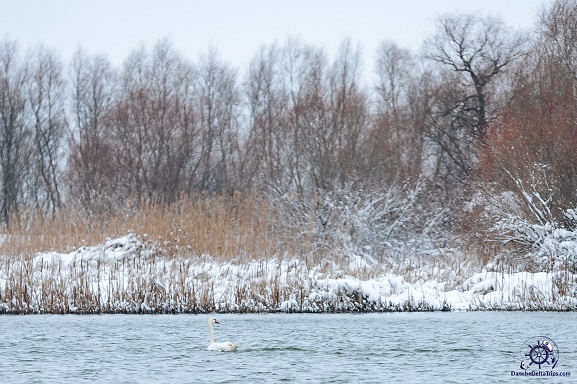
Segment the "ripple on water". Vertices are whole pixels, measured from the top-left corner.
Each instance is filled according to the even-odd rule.
[[[516,369],[517,354],[522,343],[531,336],[536,324],[546,324],[550,335],[560,346],[563,369],[577,373],[576,361],[577,343],[573,336],[577,331],[577,314],[573,313],[435,313],[340,315],[219,315],[220,324],[215,329],[215,339],[232,341],[241,346],[235,353],[217,353],[206,351],[208,336],[205,316],[123,316],[117,315],[89,316],[6,316],[0,318],[0,372],[13,383],[44,382],[227,382],[300,382],[307,381],[336,383],[393,381],[397,383],[410,383],[426,379],[428,384],[452,382],[506,382],[510,380],[510,371]]]

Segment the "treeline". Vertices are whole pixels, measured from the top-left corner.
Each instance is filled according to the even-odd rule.
[[[502,213],[516,209],[518,214],[540,219],[526,198],[540,196],[552,219],[567,220],[565,213],[577,202],[577,0],[557,0],[541,11],[534,31],[514,31],[498,18],[468,14],[441,15],[419,54],[384,41],[377,50],[374,78],[363,73],[360,49],[345,39],[332,59],[321,49],[296,40],[263,46],[243,72],[221,60],[213,49],[194,62],[177,53],[168,40],[159,41],[151,50],[141,47],[131,53],[120,68],[114,68],[105,56],[78,51],[70,63],[64,63],[55,52],[43,46],[23,54],[16,41],[5,39],[0,44],[0,221],[8,227],[25,209],[51,216],[64,207],[92,213],[104,213],[151,203],[169,204],[204,193],[226,195],[258,191],[281,203],[290,218],[295,199],[308,209],[318,209],[319,228],[327,225],[327,211],[335,201],[359,208],[358,199],[374,203],[375,196],[403,202],[387,213],[388,206],[378,207],[378,220],[388,220],[388,228],[425,231],[434,220],[437,230],[461,228],[477,236]],[[405,220],[409,209],[418,220]],[[322,196],[334,196],[329,205]]]

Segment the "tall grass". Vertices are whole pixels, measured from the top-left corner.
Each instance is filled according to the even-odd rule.
[[[173,204],[149,204],[98,214],[68,208],[60,210],[54,218],[26,211],[12,217],[12,225],[4,231],[6,235],[0,245],[0,313],[170,313],[288,311],[380,311],[403,310],[447,310],[447,305],[433,307],[424,302],[410,299],[403,305],[384,302],[371,303],[360,291],[336,284],[328,294],[318,280],[351,276],[363,280],[375,279],[386,274],[400,276],[408,283],[428,281],[445,282],[445,290],[455,289],[472,273],[480,271],[484,261],[475,252],[465,250],[457,253],[437,251],[434,256],[402,255],[394,259],[387,257],[379,264],[365,263],[359,259],[343,257],[346,251],[321,244],[314,231],[315,223],[303,221],[298,225],[284,225],[282,215],[266,198],[256,194],[245,195],[237,194],[231,197],[202,195],[195,198],[183,199]],[[83,247],[105,244],[107,239],[131,235],[143,249],[132,249],[129,257],[107,258],[105,246],[89,257],[79,257],[65,263],[58,258],[52,259],[47,252],[71,253]],[[518,302],[524,310],[538,303],[540,308],[564,309],[572,305],[565,302],[534,297],[528,292]],[[575,277],[566,271],[556,278],[553,292],[564,297],[574,297]],[[122,245],[108,242],[109,250]],[[316,215],[304,215],[316,221]]]
[[[219,312],[330,312],[443,311],[451,310],[450,302],[444,301],[437,303],[427,301],[416,283],[413,288],[405,285],[393,289],[392,294],[403,294],[408,288],[409,292],[404,301],[390,301],[384,296],[374,301],[360,283],[352,280],[330,280],[320,267],[309,268],[306,262],[295,259],[269,262],[255,261],[246,264],[216,263],[209,258],[200,258],[193,261],[183,258],[168,260],[139,256],[114,260],[103,256],[94,258],[79,258],[65,264],[59,259],[4,260],[0,268],[9,278],[0,280],[0,313],[20,314],[65,313],[95,314],[102,313],[196,313]],[[568,279],[574,287],[575,275],[567,276],[560,273],[555,275],[551,286],[537,287],[529,283],[510,286],[504,284],[505,280],[511,280],[513,275],[497,277],[486,293],[499,289],[502,293],[492,301],[474,299],[470,304],[471,310],[575,310],[574,293],[559,288],[559,281]]]
[[[162,246],[165,256],[186,255],[209,255],[220,260],[232,260],[245,261],[252,258],[264,258],[286,254],[297,255],[308,250],[307,239],[293,234],[278,224],[278,218],[265,199],[255,194],[245,195],[236,194],[232,197],[210,196],[200,196],[195,199],[186,198],[169,205],[153,203],[102,214],[92,214],[69,208],[62,209],[55,216],[50,218],[37,213],[25,212],[13,217],[11,227],[6,230],[8,235],[0,247],[0,254],[27,255],[48,251],[69,252],[84,246],[102,243],[108,238],[119,237],[133,232],[145,240],[156,242]]]
[[[10,262],[21,258],[27,261],[39,252],[72,252],[82,247],[102,244],[109,238],[118,238],[132,232],[144,242],[155,245],[158,255],[166,259],[188,259],[206,256],[217,262],[233,262],[244,265],[252,260],[288,259],[297,258],[304,261],[309,269],[319,267],[321,272],[339,277],[344,274],[364,279],[374,278],[385,273],[392,273],[404,276],[408,282],[426,279],[450,282],[449,287],[457,286],[466,276],[466,270],[480,270],[480,259],[472,252],[444,254],[440,251],[436,256],[398,255],[393,258],[385,257],[381,263],[354,265],[345,249],[321,243],[315,229],[317,217],[313,212],[301,216],[308,218],[297,225],[286,225],[286,219],[266,197],[256,194],[238,194],[231,197],[200,195],[193,198],[184,198],[170,205],[152,203],[134,207],[129,204],[123,209],[104,213],[92,213],[70,207],[59,210],[54,217],[47,217],[36,212],[22,212],[13,217],[5,239],[0,245],[0,258],[5,258],[5,271]]]

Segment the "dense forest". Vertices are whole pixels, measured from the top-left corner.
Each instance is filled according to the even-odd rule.
[[[240,69],[222,61],[213,49],[194,62],[182,56],[167,39],[131,52],[120,68],[113,67],[105,55],[92,55],[80,49],[68,64],[53,50],[43,46],[25,51],[14,39],[0,41],[0,221],[4,234],[31,233],[42,224],[38,237],[49,237],[48,227],[58,228],[59,235],[85,222],[86,231],[105,235],[122,216],[125,220],[116,230],[150,235],[152,218],[165,220],[175,253],[178,240],[196,253],[313,253],[322,257],[356,255],[382,263],[400,258],[432,257],[441,250],[465,249],[483,264],[496,261],[534,270],[564,266],[575,270],[577,250],[562,246],[577,236],[577,0],[556,0],[539,13],[534,30],[517,32],[498,18],[473,14],[441,15],[418,53],[388,41],[383,41],[375,55],[374,74],[365,72],[359,48],[346,38],[333,58],[322,49],[294,39],[261,47],[247,68]],[[174,224],[175,217],[192,221],[192,211],[198,212],[187,231],[204,231],[217,251],[201,248],[198,239],[185,242],[182,222]],[[222,249],[246,234],[241,247]],[[254,243],[256,234],[267,237],[261,248]],[[139,229],[136,219],[149,223]],[[83,245],[73,241],[60,247]],[[93,223],[104,223],[98,233]]]

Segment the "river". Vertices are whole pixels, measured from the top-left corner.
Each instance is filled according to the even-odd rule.
[[[63,315],[0,316],[0,381],[10,383],[80,383],[84,382],[115,383],[314,382],[337,383],[367,382],[426,383],[505,382],[524,380],[511,372],[534,371],[542,375],[547,371],[562,373],[569,372],[571,377],[549,377],[547,383],[570,382],[577,374],[577,313],[537,312],[454,312],[448,313],[315,314],[276,314],[214,315],[219,322],[214,329],[216,341],[230,341],[240,346],[236,352],[206,352],[208,341],[207,315]],[[543,336],[555,341],[555,350],[543,357],[537,358],[530,353],[535,346],[541,351]],[[520,362],[533,356],[544,363],[539,370],[535,363],[526,370],[520,369]]]

